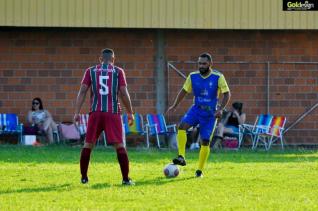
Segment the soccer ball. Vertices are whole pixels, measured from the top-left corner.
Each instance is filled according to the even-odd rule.
[[[165,166],[163,170],[165,176],[168,177],[177,177],[179,174],[179,169],[176,165],[172,164],[169,164]]]

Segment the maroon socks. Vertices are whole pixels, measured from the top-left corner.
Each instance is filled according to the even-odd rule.
[[[128,173],[129,175],[129,161],[127,153],[125,148],[123,147],[121,147],[116,150],[117,151],[117,155],[118,161],[120,165],[122,176],[125,181],[129,180]]]
[[[87,178],[87,172],[90,159],[91,149],[89,148],[83,148],[81,153],[80,162],[80,167],[82,178],[82,179]]]
[[[123,147],[121,147],[116,150],[117,154],[118,161],[121,169],[122,176],[125,181],[129,180],[128,173],[129,175],[129,161],[127,153],[125,148]],[[90,159],[91,149],[87,148],[83,148],[81,152],[80,163],[80,167],[82,178],[82,179],[87,178],[87,173]]]

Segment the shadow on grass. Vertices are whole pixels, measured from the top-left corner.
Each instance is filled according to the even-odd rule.
[[[169,183],[174,182],[188,181],[186,180],[197,179],[194,177],[180,178],[182,177],[173,178],[157,177],[157,178],[146,180],[137,180],[135,186],[159,185],[163,185]],[[118,187],[123,188],[128,187],[120,184],[112,185],[111,185],[107,183],[98,183],[90,186],[93,189],[104,189],[112,187]]]
[[[92,187],[90,188],[95,189],[103,189],[111,187],[113,185],[111,185],[107,183],[98,183],[90,186]]]
[[[144,180],[136,181],[136,185],[134,186],[138,186],[159,185],[164,185],[168,183],[173,183],[185,181],[194,179],[198,179],[194,177],[179,177],[173,178],[159,177],[155,177],[157,178],[146,180]],[[118,184],[114,186],[121,187],[125,188],[127,186],[120,185]]]
[[[17,193],[24,193],[41,192],[48,192],[52,191],[65,190],[66,187],[70,187],[72,185],[70,184],[62,184],[64,185],[52,186],[47,187],[31,188],[25,188],[13,190],[0,191],[0,195],[6,194]]]
[[[22,163],[45,163],[78,164],[81,150],[81,147],[71,147],[60,145],[56,145],[41,147],[29,147],[18,145],[0,145],[0,162],[13,163],[21,162]],[[283,151],[279,150],[272,150],[268,152],[260,150],[254,151],[245,149],[238,151],[227,151],[211,152],[209,162],[221,162],[244,163],[267,162],[273,163],[277,162],[281,163],[296,162],[318,162],[318,150],[287,150]],[[176,155],[176,151],[168,150],[160,150],[156,149],[144,150],[128,148],[129,159],[135,163],[160,162],[169,162]],[[93,163],[112,163],[117,162],[116,154],[113,148],[106,148],[98,147],[93,151],[91,159]],[[197,162],[198,156],[198,151],[187,151],[187,160],[190,162]]]

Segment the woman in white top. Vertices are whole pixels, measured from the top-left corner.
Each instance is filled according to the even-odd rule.
[[[55,122],[53,120],[51,115],[48,111],[43,109],[43,104],[41,99],[39,98],[34,98],[32,101],[32,109],[28,114],[27,119],[29,123],[38,127],[46,136],[50,144],[54,142],[53,135],[53,131],[57,131],[57,126]]]

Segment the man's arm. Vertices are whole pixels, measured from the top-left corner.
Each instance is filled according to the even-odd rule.
[[[223,96],[221,104],[218,107],[215,113],[215,117],[217,118],[221,118],[222,116],[223,111],[226,106],[228,103],[230,99],[231,95],[229,91],[224,93],[223,92]]]
[[[222,101],[220,105],[220,109],[223,110],[224,110],[224,109],[228,103],[230,99],[231,96],[230,92],[225,92],[224,94],[223,92],[223,97]]]
[[[184,98],[187,94],[187,92],[182,88],[179,92],[172,106],[169,107],[166,113],[167,113],[171,110],[177,109],[176,108]]]
[[[134,114],[132,107],[130,96],[128,90],[126,86],[121,86],[119,90],[119,96],[121,99],[125,107],[127,112],[128,122],[129,125],[132,125],[134,120],[134,117],[133,112]]]
[[[121,99],[126,109],[127,113],[132,114],[133,114],[133,112],[130,96],[128,90],[126,86],[121,86],[119,90],[120,91],[120,95],[119,96]]]
[[[226,106],[227,105],[229,101],[231,96],[229,87],[228,87],[227,83],[223,74],[222,74],[219,79],[218,82],[218,90],[222,92],[223,94],[222,102],[221,103],[217,108],[216,112],[215,113],[215,117],[217,118],[221,118],[222,116],[223,111]]]
[[[75,123],[78,121],[79,121],[79,114],[82,106],[85,100],[87,91],[89,90],[89,87],[87,85],[83,84],[82,84],[78,93],[75,105],[74,124]]]
[[[170,106],[166,112],[166,114],[170,112],[172,110],[173,112],[176,108],[184,98],[187,94],[192,92],[192,86],[191,73],[186,79],[186,80],[183,86],[177,95],[177,97],[176,97],[172,106]]]

